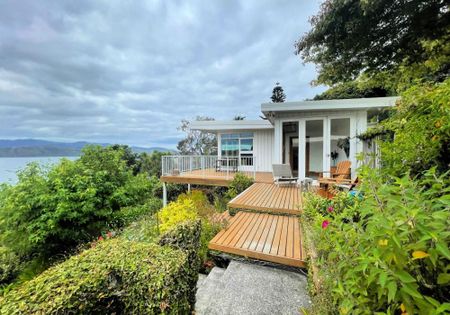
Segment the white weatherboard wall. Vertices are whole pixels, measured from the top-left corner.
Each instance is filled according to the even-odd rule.
[[[273,128],[268,130],[260,130],[254,131],[254,154],[256,161],[257,171],[266,172],[272,172],[272,164],[274,140],[274,132]]]
[[[256,165],[256,171],[261,172],[271,172],[272,170],[273,153],[274,139],[274,129],[261,129],[259,130],[246,130],[241,132],[251,132],[254,134],[253,143],[253,155],[255,159]],[[218,133],[218,155],[221,156],[221,134],[238,133],[242,131],[230,130],[223,130]]]

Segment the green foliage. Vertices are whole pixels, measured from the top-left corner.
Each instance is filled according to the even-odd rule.
[[[114,217],[113,221],[116,228],[121,228],[130,224],[138,220],[142,217],[148,215],[152,215],[162,208],[162,200],[158,198],[152,198],[147,200],[144,204],[134,206],[124,207],[115,213],[114,212]]]
[[[296,44],[297,52],[307,62],[313,62],[320,68],[317,83],[331,85],[355,79],[363,72],[370,74],[397,69],[403,64],[407,66],[425,61],[426,56],[426,50],[421,43],[425,40],[437,40],[446,35],[450,25],[450,13],[447,2],[439,0],[424,1],[420,0],[409,1],[405,0],[397,1],[384,0],[376,1],[344,0],[327,0],[322,4],[320,13],[311,18],[312,29]]]
[[[161,152],[155,151],[150,154],[145,152],[139,154],[137,160],[137,168],[139,173],[144,173],[159,178],[162,173],[162,166],[161,162],[162,156],[169,155],[171,154],[168,152]]]
[[[242,173],[238,172],[239,173],[236,173],[232,181],[229,185],[228,191],[227,191],[226,196],[229,200],[235,197],[241,193],[249,187],[254,183],[254,180],[251,178]]]
[[[383,170],[387,173],[400,176],[408,171],[414,176],[420,175],[423,171],[436,166],[439,172],[444,172],[449,168],[450,160],[450,78],[441,83],[430,84],[413,86],[405,92],[389,119],[384,121],[376,130],[388,131],[395,135],[392,139],[388,138],[380,143],[383,166]]]
[[[314,100],[323,100],[342,99],[361,98],[380,97],[391,96],[395,95],[395,92],[387,89],[384,84],[373,84],[369,86],[363,82],[356,80],[334,85],[326,91],[314,97]]]
[[[193,201],[187,198],[175,201],[170,203],[159,212],[160,227],[160,231],[163,233],[169,230],[181,222],[192,220],[196,219],[198,215]]]
[[[8,248],[4,247],[0,247],[0,284],[7,283],[15,277],[19,270],[20,264],[20,260],[19,256]]]
[[[282,87],[279,82],[277,82],[275,87],[274,87],[272,92],[271,101],[274,103],[280,103],[285,102],[286,96]]]
[[[420,182],[411,180],[407,177],[390,177],[388,181],[372,170],[364,170],[361,175],[363,179],[361,189],[363,198],[347,197],[344,193],[332,201],[320,200],[320,197],[307,196],[305,207],[305,221],[312,231],[311,235],[316,249],[318,267],[323,283],[322,296],[329,296],[328,304],[329,313],[356,314],[367,314],[371,313],[390,314],[399,313],[402,307],[410,314],[436,314],[450,311],[448,300],[450,292],[450,254],[449,250],[450,234],[448,227],[450,220],[450,200],[449,173],[437,177],[435,169],[426,172]],[[328,299],[318,298],[323,302]]]
[[[77,161],[64,160],[49,169],[44,169],[37,164],[31,164],[18,174],[19,182],[14,186],[3,185],[0,191],[2,198],[0,202],[0,245],[7,247],[25,261],[41,256],[45,261],[74,250],[80,244],[90,241],[113,227],[120,227],[144,213],[146,208],[151,212],[160,204],[153,198],[156,179],[151,180],[144,174],[133,175],[124,158],[124,152],[119,148],[92,146],[84,149],[81,157]]]
[[[142,217],[138,220],[132,223],[121,231],[120,237],[130,241],[143,242],[149,242],[147,243],[153,242],[159,237],[158,224],[156,215],[152,214],[153,215],[146,215]]]
[[[194,189],[191,193],[180,195],[178,199],[165,207],[158,213],[159,227],[160,232],[163,233],[184,222],[200,219],[202,224],[201,243],[199,251],[199,255],[203,261],[207,259],[208,247],[209,242],[219,231],[222,227],[221,222],[215,222],[214,217],[216,211],[212,205],[209,202],[206,196],[203,192]]]
[[[177,225],[175,228],[167,232],[160,237],[159,244],[163,246],[167,245],[173,248],[178,249],[186,253],[188,266],[184,271],[183,278],[184,278],[189,289],[189,294],[188,298],[190,305],[195,305],[195,299],[196,287],[198,279],[198,274],[202,257],[198,255],[201,245],[202,226],[199,220],[195,221],[186,221]]]
[[[190,122],[186,120],[182,120],[181,125],[178,129],[181,131],[186,133],[186,137],[177,143],[177,148],[181,154],[188,155],[198,154],[201,155],[213,155],[217,153],[217,138],[215,134],[203,131],[195,130],[190,130]],[[213,118],[207,117],[198,116],[195,121],[207,121],[214,120]]]
[[[174,249],[172,245],[162,247],[152,244],[132,242],[121,239],[113,239],[99,242],[92,248],[70,258],[62,263],[50,268],[35,278],[6,293],[0,300],[0,314],[98,314],[102,313],[131,314],[152,314],[167,313],[172,314],[189,313],[191,309],[192,296],[195,292],[195,285],[193,281],[193,272],[190,266],[189,255],[195,256],[195,249],[189,246],[189,251]],[[186,235],[185,239],[189,239],[194,248],[198,242],[195,238],[190,239]]]

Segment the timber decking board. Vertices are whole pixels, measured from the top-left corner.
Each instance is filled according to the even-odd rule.
[[[161,176],[160,181],[168,183],[193,184],[203,185],[220,186],[228,186],[235,176],[236,172],[217,171],[211,168],[211,169],[198,170],[194,170],[187,172],[182,173],[178,175],[167,175]],[[271,172],[255,172],[255,182],[269,183],[273,183],[273,176]],[[250,172],[247,174],[251,177],[254,173]]]
[[[229,208],[256,210],[257,211],[290,214],[299,214],[302,200],[301,199],[301,190],[296,186],[278,186],[272,183],[255,183],[228,203]]]
[[[275,215],[264,213],[253,213],[241,211],[229,220],[229,226],[221,231],[210,241],[209,246],[210,249],[243,256],[282,264],[297,267],[305,267],[305,258],[302,246],[300,225],[297,217],[291,216]]]

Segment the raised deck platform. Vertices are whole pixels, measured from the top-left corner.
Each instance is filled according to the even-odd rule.
[[[281,185],[279,186],[272,183],[255,183],[228,203],[229,208],[245,209],[276,213],[292,214],[296,215],[300,213],[300,208],[302,204],[302,197],[300,188],[294,185]]]
[[[227,227],[221,231],[210,241],[209,246],[210,249],[243,256],[296,267],[304,267],[306,255],[304,251],[301,230],[298,217],[292,216],[274,215],[263,213],[254,213],[241,211],[231,218]]]
[[[218,186],[228,186],[235,176],[236,172],[217,171],[211,167],[210,169],[206,169],[196,170],[184,172],[178,175],[165,175],[160,178],[162,182],[170,183],[189,184],[203,185]],[[273,183],[273,177],[271,172],[255,172],[255,182],[266,183]],[[247,174],[249,176],[253,174]]]

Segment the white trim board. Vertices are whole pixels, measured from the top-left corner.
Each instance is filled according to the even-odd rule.
[[[213,120],[215,121],[192,121],[190,128],[194,130],[214,131],[239,130],[251,130],[274,129],[273,125],[267,120],[237,120],[223,121],[219,121]]]
[[[394,106],[399,97],[395,96],[393,97],[386,97],[364,98],[349,99],[329,100],[307,101],[298,101],[279,103],[265,103],[261,104],[261,111],[265,114],[272,112],[300,112],[304,111],[349,110],[361,109],[378,108],[390,107]]]

